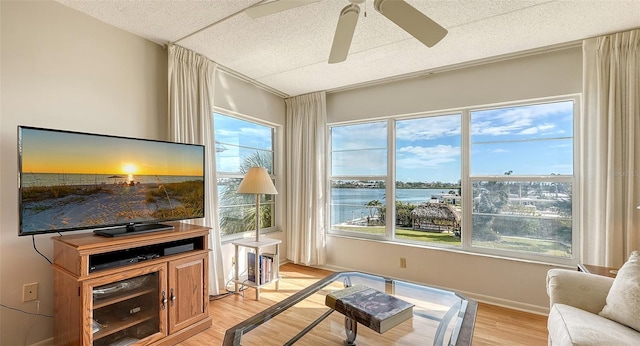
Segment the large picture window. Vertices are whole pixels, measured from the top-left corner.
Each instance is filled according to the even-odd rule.
[[[385,236],[386,230],[384,212],[381,208],[385,199],[385,188],[387,177],[387,122],[374,122],[368,123],[335,127],[331,128],[331,189],[330,193],[331,207],[331,223],[332,227],[346,233],[355,233],[365,236],[374,237]]]
[[[569,97],[528,103],[524,102],[495,107],[461,109],[454,112],[407,117],[394,117],[381,121],[331,125],[331,204],[330,213],[332,233],[449,248],[529,259],[566,263],[574,261],[577,238],[575,218],[575,148],[574,129],[578,115],[577,98]]]
[[[572,258],[572,229],[574,158],[573,132],[574,116],[574,101],[565,101],[471,111],[471,181],[473,193],[472,232],[472,245],[478,248],[507,250],[556,257]]]
[[[395,121],[395,218],[395,238],[410,241],[460,247],[460,227],[462,219],[461,188],[461,114],[457,114],[442,115],[401,120]]]
[[[235,193],[244,175],[250,167],[258,166],[265,167],[270,174],[275,183],[274,164],[274,129],[269,126],[217,113],[214,113],[214,129],[216,160],[219,213],[221,230],[223,237],[255,230],[255,196]],[[275,226],[275,202],[273,195],[262,195],[260,203],[260,226],[261,232]]]

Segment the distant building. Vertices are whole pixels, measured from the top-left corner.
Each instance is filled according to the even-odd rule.
[[[441,194],[431,195],[431,201],[432,203],[435,199],[439,203],[443,203],[453,205],[460,205],[461,203],[461,196],[454,194]]]

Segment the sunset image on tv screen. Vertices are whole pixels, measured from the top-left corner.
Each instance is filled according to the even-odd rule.
[[[101,227],[131,223],[186,219],[204,216],[204,146],[194,145],[31,128],[20,128],[20,175],[21,233]]]

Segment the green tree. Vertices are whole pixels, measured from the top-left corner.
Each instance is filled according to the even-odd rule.
[[[369,212],[369,216],[372,217],[375,215],[375,210],[377,210],[379,211],[382,204],[379,200],[371,200],[373,201],[369,201],[365,206],[368,208]]]
[[[539,236],[541,226],[540,219],[528,217],[504,217],[494,217],[491,227],[492,229],[501,235],[510,236],[532,236],[535,238]]]
[[[506,186],[501,182],[490,181],[474,189],[474,205],[473,209],[475,213],[486,214],[499,214],[508,202],[508,195],[506,191]],[[495,216],[487,215],[473,215],[472,225],[473,229],[472,240],[491,241],[498,241],[500,238],[494,227]],[[509,175],[513,172],[506,172],[505,175]]]
[[[472,220],[472,224],[473,230],[472,239],[479,241],[496,241],[500,239],[499,235],[492,228],[494,220],[493,216],[479,215],[473,215]]]
[[[491,182],[486,190],[482,191],[479,196],[479,200],[474,201],[474,208],[476,212],[483,213],[495,214],[499,213],[502,209],[508,202],[508,196],[506,192],[502,189],[502,184]]]
[[[220,211],[220,225],[222,230],[225,235],[245,232],[255,230],[255,195],[243,194],[236,193],[238,187],[242,179],[230,179],[224,186],[219,197],[221,206]],[[256,151],[241,162],[239,169],[243,175],[252,167],[265,167],[270,173],[272,170],[272,160],[271,153],[267,152]],[[266,203],[271,202],[273,197],[270,195],[260,195],[260,228],[272,226],[273,203]]]
[[[416,205],[406,202],[396,201],[395,208],[396,206],[396,225],[407,227],[411,227],[412,225],[411,213],[416,207]]]

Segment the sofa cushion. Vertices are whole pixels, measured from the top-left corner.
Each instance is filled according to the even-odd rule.
[[[608,319],[592,313],[570,306],[562,304],[554,304],[551,309],[548,319],[548,324],[549,336],[553,345],[558,345],[562,346],[567,345],[588,345],[592,346],[599,345],[640,345],[640,334],[632,329]]]
[[[640,252],[634,251],[626,262],[619,271],[606,298],[606,304],[599,315],[610,319],[640,331]]]

